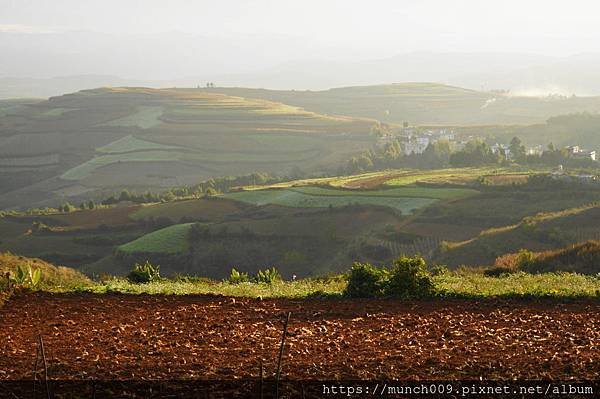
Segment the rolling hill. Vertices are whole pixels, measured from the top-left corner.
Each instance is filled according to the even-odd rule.
[[[600,123],[594,113],[600,111],[600,97],[564,98],[513,97],[502,94],[481,92],[433,83],[405,83],[401,84],[340,88],[323,91],[288,91],[236,88],[186,89],[102,88],[82,91],[44,100],[0,100],[0,209],[52,206],[68,201],[76,203],[89,198],[103,198],[123,188],[139,191],[156,190],[196,183],[210,178],[260,172],[289,176],[298,172],[311,173],[335,172],[351,157],[372,146],[375,140],[369,133],[374,120],[396,123],[458,125],[459,134],[480,136],[493,135],[508,140],[514,135],[521,135],[527,143],[544,144],[550,140],[560,144],[577,144],[594,148],[599,144],[595,132]],[[539,124],[552,116],[589,110],[588,116],[551,118],[547,125]],[[483,123],[512,124],[486,129],[474,125]]]
[[[238,88],[216,88],[210,90],[230,95],[257,98],[286,103],[319,113],[371,118],[390,123],[401,124],[405,121],[415,125],[523,125],[541,123],[553,116],[579,112],[600,112],[600,97],[520,97],[497,93],[483,92],[435,83],[421,83],[415,82],[367,86],[345,87],[319,91],[296,91]]]
[[[39,102],[23,103],[3,102],[0,115],[0,184],[3,188],[0,198],[0,208],[54,205],[68,199],[72,201],[125,187],[138,190],[154,190],[186,184],[194,184],[212,177],[244,174],[250,171],[285,174],[298,167],[307,172],[321,171],[336,167],[350,156],[371,145],[372,139],[368,132],[373,121],[342,117],[326,116],[271,101],[249,99],[192,89],[103,88],[74,93]]]

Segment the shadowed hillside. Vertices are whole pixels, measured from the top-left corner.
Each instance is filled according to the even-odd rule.
[[[587,240],[600,238],[600,228],[597,223],[600,213],[600,206],[593,204],[586,206],[568,209],[563,211],[539,214],[535,216],[524,218],[521,222],[514,225],[491,229],[484,231],[474,238],[466,241],[455,243],[449,243],[442,248],[436,260],[450,266],[467,265],[488,265],[493,264],[496,258],[507,253],[515,253],[522,249],[539,252],[547,251],[567,245]]]

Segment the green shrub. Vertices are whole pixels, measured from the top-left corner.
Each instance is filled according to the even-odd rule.
[[[395,261],[390,273],[389,279],[385,287],[384,292],[386,296],[406,298],[409,297],[423,297],[432,296],[435,292],[435,288],[431,277],[426,268],[426,263],[424,259],[418,255],[413,257],[401,257]]]
[[[430,274],[427,272],[425,260],[419,256],[413,257],[401,257],[395,261],[391,268],[380,268],[367,263],[354,263],[348,276],[348,283],[344,293],[347,297],[356,297],[361,298],[386,296],[391,297],[405,298],[412,297],[425,297],[435,294],[435,288]]]
[[[33,271],[29,265],[28,266],[29,281],[32,288],[33,288],[37,287],[41,280],[41,269],[38,268],[34,270]]]
[[[26,264],[24,265],[18,265],[15,272],[15,276],[10,276],[10,280],[17,286],[23,287],[28,286],[33,289],[37,287],[41,281],[41,269],[37,268],[33,270],[30,265]]]
[[[133,269],[127,276],[128,280],[133,283],[148,283],[154,281],[160,280],[159,266],[153,266],[148,260],[143,264],[136,263]]]
[[[513,268],[505,266],[493,266],[483,271],[483,274],[488,277],[499,277],[505,275],[516,273],[518,271],[514,268]]]
[[[264,270],[258,270],[255,277],[255,282],[260,283],[272,284],[274,282],[279,281],[281,280],[281,276],[277,269],[273,266],[272,268]]]
[[[18,285],[24,285],[26,281],[27,275],[26,270],[26,266],[20,265],[18,265],[15,272],[15,276],[13,278],[13,282]]]
[[[348,277],[348,284],[345,290],[344,294],[349,297],[365,298],[368,297],[375,297],[383,295],[383,294],[388,277],[388,271],[383,268],[379,268],[368,263],[361,263],[357,262],[353,264]]]
[[[436,264],[429,268],[429,274],[432,276],[436,276],[443,275],[449,273],[449,268],[445,265]]]
[[[232,268],[228,281],[233,284],[237,284],[247,282],[251,281],[250,280],[248,273],[242,272],[237,271],[235,268]]]
[[[522,249],[518,252],[516,260],[516,265],[519,270],[523,270],[525,271],[529,269],[532,265],[536,259],[536,255],[532,252],[526,249]]]

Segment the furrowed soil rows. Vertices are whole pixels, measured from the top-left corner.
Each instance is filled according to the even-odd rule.
[[[55,379],[107,378],[130,379],[148,378],[153,379],[179,378],[226,379],[257,376],[260,359],[264,359],[265,373],[271,377],[275,371],[284,314],[292,312],[286,349],[283,358],[283,376],[288,379],[381,378],[410,379],[513,379],[595,379],[600,373],[600,301],[590,300],[561,302],[554,300],[444,300],[413,302],[374,300],[267,300],[202,296],[155,296],[29,293],[16,295],[0,309],[0,351],[0,380],[30,378],[38,333],[43,336],[48,358],[49,377]]]

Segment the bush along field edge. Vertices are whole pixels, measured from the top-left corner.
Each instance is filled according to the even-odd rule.
[[[216,295],[261,298],[377,298],[407,300],[445,298],[600,298],[600,276],[563,272],[530,273],[516,269],[498,272],[497,267],[484,269],[462,268],[452,271],[441,265],[430,265],[420,256],[407,257],[402,256],[390,265],[378,267],[367,263],[355,262],[346,273],[314,278],[284,279],[275,267],[260,270],[252,275],[232,269],[229,278],[219,280],[190,276],[160,277],[160,267],[147,262],[135,265],[126,277],[103,276],[96,281],[90,280],[76,272],[62,272],[60,278],[52,277],[50,269],[18,264],[9,269],[4,268],[0,281],[0,291],[5,299],[16,292],[45,291],[59,293],[71,292],[90,293],[154,294],[175,295]]]

